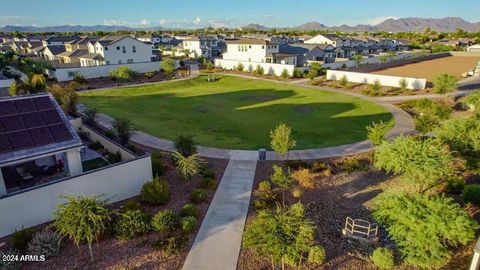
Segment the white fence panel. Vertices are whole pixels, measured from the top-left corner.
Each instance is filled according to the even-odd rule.
[[[4,80],[0,80],[0,88],[6,88],[10,87],[10,86],[14,81],[14,79],[2,79]]]
[[[259,64],[264,70],[264,74],[280,76],[285,68],[291,76],[295,67],[294,65],[271,63],[253,62],[236,60],[222,59],[215,59],[215,66],[223,68],[232,70],[236,68],[240,62],[244,67],[244,71],[248,71],[250,72],[254,70]]]
[[[394,76],[380,75],[367,73],[351,72],[335,70],[328,70],[326,75],[328,80],[338,80],[344,76],[347,76],[348,81],[358,83],[372,83],[377,80],[379,81],[381,85],[385,86],[400,87],[400,80],[405,79],[407,83],[407,88],[416,90],[421,89],[425,89],[427,81],[425,78],[420,78],[404,77]]]

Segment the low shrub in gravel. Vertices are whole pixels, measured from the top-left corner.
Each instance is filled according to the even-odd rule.
[[[203,172],[203,177],[206,178],[210,178],[215,179],[215,175],[216,176],[214,171],[211,169],[205,169],[204,174]]]
[[[171,232],[177,227],[178,221],[176,214],[171,210],[169,209],[165,209],[167,210],[162,210],[156,213],[153,217],[151,221],[151,225],[154,230],[157,231],[164,233],[168,233]]]
[[[331,166],[325,163],[318,161],[313,164],[312,169],[314,172],[319,173],[324,176],[330,176],[333,174]]]
[[[34,254],[39,254],[47,256],[45,257],[50,257],[59,254],[61,245],[62,236],[55,231],[47,230],[37,232],[34,236],[32,240],[28,244],[28,249],[29,253]]]
[[[212,178],[203,178],[200,182],[200,187],[206,189],[210,189],[214,188],[216,183],[214,179]]]
[[[318,175],[308,169],[304,168],[300,168],[292,173],[292,177],[296,180],[299,185],[304,188],[311,189],[315,188],[315,179]]]
[[[301,188],[299,187],[293,187],[291,192],[293,197],[296,198],[300,198],[302,196],[303,192]]]
[[[183,217],[190,216],[197,217],[198,215],[198,211],[195,205],[191,204],[186,204],[182,207],[181,212],[181,216]]]
[[[193,231],[196,228],[197,222],[196,218],[192,216],[181,217],[180,223],[181,229],[185,232],[189,233]]]
[[[30,228],[26,228],[19,231],[16,230],[12,235],[11,237],[10,244],[12,248],[16,250],[23,251],[27,249],[28,245],[28,243],[32,240],[33,236],[33,230]]]
[[[269,181],[263,181],[261,182],[260,182],[258,187],[256,191],[255,189],[254,195],[256,198],[253,203],[254,208],[258,210],[273,207],[278,200],[279,198],[278,194],[274,191],[273,190]]]
[[[322,246],[318,245],[310,248],[308,255],[308,261],[311,263],[317,264],[319,265],[325,262],[326,258],[326,254],[325,250]]]
[[[150,227],[149,224],[149,217],[144,213],[140,210],[129,210],[119,215],[119,216],[114,226],[114,231],[118,238],[123,239],[133,239],[133,238],[144,234],[148,232]]]
[[[368,165],[362,162],[357,158],[353,156],[349,157],[345,157],[340,160],[335,162],[335,166],[348,173],[352,173],[358,171],[367,171],[369,167]]]
[[[184,246],[188,238],[184,235],[178,234],[163,238],[159,240],[154,243],[154,247],[155,247],[163,251],[166,256],[168,257],[179,253]]]
[[[140,196],[141,200],[146,203],[152,205],[164,205],[170,201],[171,195],[169,186],[167,182],[159,179],[160,178],[156,178],[151,181],[144,184],[141,189]]]
[[[389,249],[384,247],[380,247],[380,248],[375,249],[371,257],[372,262],[379,268],[382,269],[389,269],[394,267],[394,257],[393,252]]]
[[[126,211],[141,210],[141,208],[140,204],[136,201],[132,199],[125,201],[121,207],[123,211]]]
[[[192,191],[190,194],[190,200],[194,203],[201,203],[205,202],[208,196],[208,194],[206,190],[201,188],[197,188],[193,190]]]
[[[480,185],[476,184],[472,184],[470,185],[466,185],[464,189],[463,188],[462,196],[466,203],[467,202],[472,203],[478,206],[480,206]]]

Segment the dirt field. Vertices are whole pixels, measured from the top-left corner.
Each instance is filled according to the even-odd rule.
[[[439,73],[447,73],[455,76],[461,78],[462,73],[472,69],[480,61],[480,57],[466,56],[450,56],[448,57],[440,58],[432,60],[424,61],[417,63],[400,66],[372,72],[374,74],[401,76],[409,77],[426,78],[430,83]]]

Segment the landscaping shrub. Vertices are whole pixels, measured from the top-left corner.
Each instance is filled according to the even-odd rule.
[[[112,124],[112,129],[115,133],[115,135],[119,137],[122,145],[126,145],[133,134],[134,133],[134,129],[132,124],[130,120],[122,118],[115,118]]]
[[[480,150],[480,121],[475,118],[469,118],[465,119],[457,118],[445,122],[442,127],[437,130],[436,131],[437,136],[444,142],[448,144],[452,149],[452,150],[457,151],[463,155],[470,156],[479,156],[477,154]]]
[[[106,130],[105,132],[105,136],[110,139],[113,139],[115,135],[114,132],[115,131],[110,130]]]
[[[107,152],[106,157],[109,162],[110,163],[112,164],[120,162],[122,160],[121,155],[122,154],[118,151],[114,152],[116,153]]]
[[[154,177],[156,177],[164,175],[164,167],[163,162],[161,158],[157,158],[152,156],[151,160],[152,164],[152,169]]]
[[[452,177],[447,180],[447,185],[445,189],[445,192],[448,194],[453,194],[457,195],[461,194],[465,187],[465,182],[463,178],[458,176],[456,177]]]
[[[205,202],[208,196],[208,192],[204,189],[200,188],[197,188],[193,190],[192,191],[190,194],[190,200],[194,203],[201,203]]]
[[[154,247],[161,249],[167,257],[174,255],[179,253],[184,246],[189,237],[180,234],[176,234],[176,235],[169,236],[161,239],[154,243]]]
[[[120,214],[114,226],[114,231],[118,238],[123,239],[131,239],[138,236],[145,234],[149,229],[149,217],[140,210],[129,210]]]
[[[393,268],[395,264],[394,261],[394,257],[393,253],[389,248],[381,247],[376,249],[375,249],[371,257],[372,262],[379,268],[382,269],[389,269]]]
[[[372,124],[366,127],[367,131],[367,135],[368,139],[372,142],[373,145],[379,145],[384,141],[386,132],[388,131],[389,125],[387,122],[380,121],[379,123],[372,122]]]
[[[311,164],[302,160],[287,160],[286,164],[288,168],[289,168],[292,170],[297,170],[303,168],[309,169],[312,167]]]
[[[196,141],[194,140],[193,136],[185,135],[178,135],[174,140],[174,146],[177,152],[181,153],[183,156],[188,157],[192,155],[197,153]]]
[[[169,202],[171,197],[170,187],[166,181],[161,180],[157,177],[149,182],[143,184],[140,194],[140,199],[144,202],[151,205],[163,205]]]
[[[345,75],[343,75],[338,81],[338,82],[342,87],[346,87],[349,83],[348,77]]]
[[[203,171],[203,176],[204,178],[208,178],[215,179],[215,171],[211,169],[205,169],[204,173]]]
[[[373,83],[369,85],[370,90],[372,91],[375,96],[379,94],[380,94],[381,88],[382,86],[379,80],[378,79],[373,82]]]
[[[318,71],[314,69],[310,69],[307,74],[307,76],[310,80],[314,80],[318,75]]]
[[[326,259],[326,254],[325,250],[322,246],[318,245],[310,248],[308,255],[308,262],[320,265],[324,263]]]
[[[34,235],[32,240],[28,244],[28,252],[31,254],[38,254],[45,255],[47,258],[59,254],[61,245],[61,241],[62,239],[61,235],[54,231],[48,230],[44,230],[38,232]]]
[[[181,212],[181,216],[183,217],[190,216],[197,217],[198,215],[198,210],[195,205],[191,204],[186,204],[182,207]]]
[[[85,76],[78,72],[75,72],[74,76],[73,74],[73,81],[74,81],[80,84],[86,83],[87,81],[85,77]]]
[[[22,269],[23,265],[23,261],[11,260],[5,260],[3,259],[5,256],[14,258],[22,256],[21,252],[17,250],[12,249],[5,252],[4,252],[0,250],[0,258],[2,258],[2,260],[0,260],[0,269],[5,270],[17,270]]]
[[[463,100],[463,104],[470,110],[473,111],[479,111],[480,109],[480,90],[477,90],[470,92],[467,97]]]
[[[296,142],[292,135],[292,128],[283,123],[281,123],[272,130],[271,130],[269,136],[271,140],[270,145],[273,150],[274,150],[276,155],[278,154],[282,156],[287,155],[287,161],[288,157],[289,150],[296,146]]]
[[[175,72],[175,62],[173,59],[169,58],[164,58],[160,63],[160,70],[166,74],[168,79],[172,78]]]
[[[121,66],[114,70],[110,71],[109,76],[110,74],[110,78],[114,81],[128,81],[132,79],[136,76],[136,72],[129,68],[125,66]]]
[[[10,244],[10,245],[13,249],[21,251],[25,251],[28,246],[28,243],[32,240],[33,236],[33,230],[30,228],[24,228],[18,231],[16,229],[15,232],[11,235]]]
[[[293,187],[291,192],[293,197],[296,198],[300,198],[302,196],[303,192],[301,188],[299,187]]]
[[[462,196],[465,202],[472,203],[478,206],[480,206],[480,185],[476,184],[471,184],[465,186],[462,193]]]
[[[180,223],[181,229],[185,232],[189,233],[193,231],[195,229],[197,225],[197,221],[195,217],[193,216],[187,216],[181,218]]]
[[[207,67],[205,68],[209,71],[212,71],[214,68],[214,66],[212,62],[208,62],[205,67]]]
[[[215,187],[216,183],[216,181],[214,179],[210,178],[203,178],[200,182],[200,187],[206,189],[211,189]]]
[[[125,201],[122,206],[122,210],[125,211],[130,211],[141,210],[140,204],[136,201],[134,199],[130,199],[126,201]]]
[[[281,76],[281,78],[286,79],[287,79],[291,76],[290,75],[287,69],[285,67],[282,71]]]
[[[98,110],[94,107],[86,106],[86,107],[83,112],[82,118],[83,122],[89,125],[93,125],[95,124],[95,120],[98,113]]]
[[[13,81],[9,87],[8,94],[9,92],[9,96],[17,96],[19,93],[19,87],[17,85],[16,81]]]
[[[171,232],[176,229],[178,223],[178,219],[175,213],[171,209],[167,209],[165,210],[161,210],[154,215],[151,221],[151,225],[154,230],[157,231],[164,233],[168,233]]]
[[[303,76],[303,74],[301,70],[297,68],[294,68],[292,75],[293,78],[302,78]]]
[[[308,169],[303,168],[297,170],[292,173],[292,176],[302,188],[313,189],[315,186],[315,178],[319,175],[315,173],[314,173]]]
[[[454,91],[456,89],[458,80],[455,76],[449,74],[443,73],[444,74],[440,74],[434,79],[433,84],[433,88],[434,92],[441,94],[443,94]]]
[[[254,208],[257,209],[263,209],[273,207],[278,200],[278,194],[273,191],[271,185],[272,184],[268,181],[264,181],[260,182],[258,187],[256,191],[255,189],[254,195],[256,198],[254,202],[253,203]]]
[[[437,128],[440,124],[440,120],[435,116],[430,115],[426,114],[424,114],[414,118],[415,126],[418,131],[423,134],[429,133],[430,132]]]
[[[243,72],[245,68],[243,64],[242,63],[238,63],[237,67],[236,68],[237,71]]]
[[[404,78],[403,78],[399,80],[399,85],[400,89],[402,92],[407,90],[408,84],[407,80]]]
[[[327,164],[322,162],[317,161],[313,163],[312,169],[314,172],[322,174],[324,176],[330,176],[333,174],[331,166]]]
[[[354,156],[347,156],[335,162],[335,166],[348,173],[352,173],[358,171],[367,171],[369,168],[368,164],[362,163],[359,159]]]
[[[195,175],[197,175],[201,172],[201,168],[204,163],[203,159],[197,154],[194,154],[189,156],[185,156],[180,153],[175,151],[173,154],[173,157],[176,164],[177,169],[182,177],[183,179],[188,181],[192,179]]]
[[[253,75],[259,76],[264,74],[264,68],[261,66],[259,65],[258,64],[253,72]]]
[[[156,73],[155,71],[148,71],[150,72],[145,72],[144,75],[145,77],[150,79],[154,77]]]

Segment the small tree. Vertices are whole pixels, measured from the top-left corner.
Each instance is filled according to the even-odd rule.
[[[184,156],[187,157],[197,153],[196,141],[194,140],[193,136],[185,135],[179,135],[175,138],[174,142],[174,146],[175,150]]]
[[[433,89],[436,93],[443,94],[454,91],[457,87],[457,85],[458,79],[455,77],[451,75],[445,73],[441,74],[440,74],[434,79],[433,84]]]
[[[301,78],[303,77],[303,73],[302,72],[299,68],[294,68],[292,76],[294,78]]]
[[[160,69],[166,74],[169,79],[171,78],[175,71],[175,62],[173,59],[169,58],[166,58],[162,60],[160,64]]]
[[[182,177],[186,180],[191,180],[193,176],[197,175],[201,172],[201,167],[204,162],[199,156],[198,154],[194,154],[187,157],[184,156],[180,153],[176,151],[172,154],[174,159],[178,170]]]
[[[389,127],[389,124],[385,122],[381,121],[377,123],[375,122],[374,122],[369,126],[366,127],[367,131],[367,135],[368,139],[372,142],[372,144],[376,146],[380,145],[384,141],[385,137],[385,135]]]
[[[238,63],[237,67],[236,68],[237,71],[243,72],[245,68],[243,64],[242,63]]]
[[[18,94],[18,89],[16,81],[13,81],[10,86],[9,89],[9,95],[12,96],[17,96]]]
[[[131,137],[134,133],[134,130],[130,120],[122,118],[117,118],[113,121],[112,128],[114,132],[120,139],[122,145],[126,145]]]
[[[399,81],[399,85],[401,90],[404,91],[406,91],[408,86],[408,83],[406,79],[405,78],[401,78]]]
[[[345,75],[344,75],[338,80],[339,84],[343,87],[346,87],[348,85],[349,81],[347,76]]]
[[[314,69],[310,69],[307,74],[307,76],[310,80],[314,80],[318,75],[318,71]]]
[[[290,77],[290,75],[287,69],[285,67],[282,71],[281,76],[281,78],[286,79]]]
[[[87,106],[86,106],[83,112],[82,118],[83,122],[89,125],[93,125],[95,124],[95,120],[98,113],[98,111],[95,107]]]
[[[374,95],[378,95],[380,91],[382,86],[379,80],[377,78],[373,83],[369,85],[370,90],[372,91]]]
[[[78,102],[78,95],[76,91],[77,86],[78,88],[78,83],[72,82],[67,85],[68,86],[64,86],[57,84],[53,84],[50,88],[49,86],[48,91],[52,93],[52,94],[65,112],[76,112],[76,106]]]
[[[426,268],[437,267],[443,265],[450,255],[449,247],[467,244],[475,238],[475,232],[478,228],[478,224],[468,216],[464,210],[450,198],[442,196],[429,196],[417,194],[413,195],[401,193],[394,194],[383,194],[374,199],[374,207],[373,217],[381,224],[385,227],[389,235],[396,243],[407,263]]]
[[[271,147],[275,152],[276,154],[280,154],[281,156],[286,155],[288,160],[288,156],[289,150],[296,146],[296,142],[293,138],[291,132],[292,134],[292,129],[285,124],[281,123],[281,124],[277,126],[274,130],[270,131]]]
[[[253,72],[253,74],[259,76],[264,74],[264,68],[261,66],[259,65],[258,64]]]
[[[437,184],[440,180],[452,175],[454,169],[453,158],[448,148],[443,145],[440,140],[431,138],[425,139],[421,139],[413,137],[407,137],[401,136],[396,138],[393,142],[386,142],[377,147],[374,156],[375,158],[374,163],[375,167],[397,174],[402,174],[405,180],[413,182],[419,192],[423,192]]]
[[[350,58],[356,62],[356,66],[358,67],[361,63],[364,58],[362,55],[355,55]]]
[[[448,144],[453,150],[458,152],[465,156],[469,157],[473,157],[477,156],[480,151],[480,121],[476,118],[465,118],[467,119],[456,118],[445,122],[442,127],[438,128],[436,131],[437,136],[444,142]]]
[[[109,74],[111,79],[115,81],[129,81],[135,77],[136,76],[136,72],[126,66],[121,66],[116,69],[112,70]]]
[[[212,71],[214,68],[214,66],[212,62],[208,62],[206,65],[206,69],[209,71]]]
[[[282,204],[284,204],[285,194],[285,190],[289,189],[293,184],[293,178],[289,171],[288,172],[284,172],[284,170],[280,167],[274,164],[272,167],[273,171],[273,173],[271,176],[271,181],[276,184],[276,185],[282,189]]]
[[[100,199],[101,196],[81,196],[77,197],[63,196],[63,198],[67,199],[67,203],[59,205],[56,211],[54,212],[55,218],[53,225],[61,235],[69,238],[78,246],[83,242],[87,242],[89,249],[91,260],[93,261],[92,243],[97,240],[100,235],[107,231],[111,219],[109,211],[106,206],[107,200]]]
[[[281,264],[283,270],[286,264],[293,266],[300,265],[303,258],[302,255],[308,251],[313,240],[315,228],[305,217],[305,212],[304,207],[301,203],[297,203],[289,207],[279,206],[274,210],[260,210],[258,214],[246,228],[243,241],[244,246],[253,250],[260,256],[269,257],[272,263],[272,269],[275,269],[275,264]]]
[[[476,90],[471,92],[470,92],[467,97],[463,100],[463,104],[465,104],[470,110],[478,112],[479,110],[480,112],[480,90]]]

